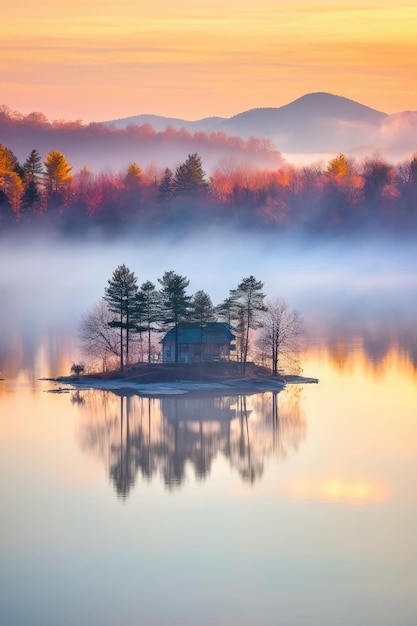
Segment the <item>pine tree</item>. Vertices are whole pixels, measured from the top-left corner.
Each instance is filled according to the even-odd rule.
[[[171,199],[173,195],[174,191],[174,186],[173,175],[172,171],[168,168],[166,168],[163,176],[158,188],[158,198],[160,202],[165,202]]]
[[[38,151],[35,149],[33,149],[27,158],[23,166],[23,170],[25,174],[25,177],[28,182],[36,182],[43,173],[42,158]]]
[[[120,340],[120,367],[123,371],[125,362],[129,364],[129,355],[130,335],[131,331],[136,329],[138,316],[137,301],[138,288],[136,275],[128,269],[124,264],[117,267],[113,273],[112,278],[108,280],[108,285],[105,289],[105,294],[104,298],[108,305],[109,311],[117,316],[109,322],[109,326],[120,329],[119,342]]]
[[[152,332],[158,331],[156,324],[160,318],[160,298],[155,286],[151,281],[147,281],[142,284],[138,295],[140,304],[141,316],[141,328],[145,330],[147,334],[148,344],[148,363],[151,363],[151,342]]]
[[[202,167],[202,162],[197,153],[194,153],[189,155],[186,161],[178,166],[176,169],[174,185],[175,195],[196,195],[199,190],[208,188],[205,179],[205,174]]]
[[[259,328],[262,324],[259,317],[261,313],[267,311],[264,302],[265,295],[262,291],[263,287],[263,282],[257,281],[253,275],[243,278],[236,289],[230,291],[230,295],[236,308],[238,322],[241,338],[241,353],[242,371],[245,372],[249,347],[249,330]]]
[[[410,178],[412,183],[416,184],[417,182],[417,152],[412,155],[412,158],[410,164]]]
[[[191,320],[196,322],[203,326],[210,322],[215,321],[215,310],[210,297],[205,291],[199,289],[194,295],[192,299],[191,304],[190,316]]]
[[[173,271],[167,271],[158,281],[161,285],[160,295],[161,299],[161,319],[164,325],[174,327],[175,347],[175,362],[177,365],[179,356],[178,345],[178,323],[186,318],[189,310],[191,298],[186,293],[186,289],[189,284],[189,280],[185,277],[177,274]]]
[[[232,328],[236,317],[235,312],[236,314],[236,308],[234,300],[230,295],[223,302],[216,306],[216,311],[218,315],[221,319],[224,319],[227,324]]]
[[[31,152],[23,165],[24,176],[25,180],[25,189],[21,201],[21,209],[25,211],[32,210],[39,210],[41,205],[41,195],[39,189],[39,181],[40,177],[43,173],[42,158],[38,151],[34,149]]]
[[[191,302],[190,319],[199,325],[200,337],[199,345],[200,359],[200,364],[202,360],[202,349],[204,330],[209,323],[215,321],[215,310],[210,297],[205,291],[199,290],[194,295]]]
[[[33,211],[40,210],[41,206],[41,196],[38,189],[37,185],[35,181],[30,180],[26,185],[25,189],[21,198],[21,211],[25,212],[30,210]]]

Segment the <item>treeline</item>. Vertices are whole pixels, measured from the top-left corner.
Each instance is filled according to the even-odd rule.
[[[0,144],[0,228],[2,232],[28,225],[32,228],[52,226],[62,233],[80,235],[91,229],[110,234],[130,232],[135,229],[145,232],[168,230],[182,231],[209,225],[230,225],[259,230],[322,232],[342,232],[367,228],[408,232],[417,226],[417,154],[394,166],[376,155],[359,162],[340,154],[324,165],[297,167],[286,163],[266,170],[231,159],[222,161],[208,178],[205,174],[201,157],[193,152],[172,171],[168,168],[162,169],[152,163],[143,169],[135,162],[119,173],[107,172],[93,173],[86,167],[74,173],[64,154],[55,150],[48,152],[44,158],[34,149],[21,164],[10,149]]]
[[[203,290],[199,290],[191,296],[186,292],[190,282],[188,278],[169,270],[158,280],[159,288],[148,279],[139,287],[137,274],[124,265],[119,265],[108,282],[102,301],[93,307],[83,318],[80,324],[79,334],[84,354],[101,363],[104,371],[115,356],[119,361],[120,369],[139,360],[145,360],[149,363],[160,360],[160,355],[156,354],[153,338],[173,328],[174,344],[174,363],[179,364],[179,330],[184,323],[191,324],[200,331],[200,363],[204,357],[202,348],[204,331],[212,322],[223,321],[234,335],[236,351],[235,357],[244,373],[251,349],[252,330],[262,329],[257,341],[257,347],[274,374],[278,373],[278,364],[284,356],[295,356],[298,351],[298,340],[303,332],[302,321],[297,311],[291,309],[284,300],[266,301],[262,282],[251,276],[243,278],[236,288],[231,289],[227,298],[217,306],[213,305],[210,295]],[[141,359],[131,353],[136,341],[141,344]],[[74,364],[72,369],[75,374],[84,370],[84,366]],[[142,345],[145,337],[146,348]]]
[[[284,160],[270,140],[264,138],[250,137],[246,140],[240,137],[231,136],[221,131],[197,131],[191,132],[185,128],[176,128],[169,126],[158,132],[149,124],[131,124],[124,128],[118,128],[102,123],[83,124],[78,121],[64,121],[60,120],[49,122],[42,113],[32,113],[26,116],[0,105],[0,142],[12,149],[22,162],[34,147],[43,155],[54,148],[64,153],[76,171],[86,165],[95,173],[106,170],[119,171],[134,161],[144,165],[153,161],[174,168],[181,156],[196,152],[203,158],[206,167],[211,171],[219,159],[231,157],[247,161],[262,167],[279,165]]]

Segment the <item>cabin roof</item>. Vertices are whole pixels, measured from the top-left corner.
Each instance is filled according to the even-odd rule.
[[[229,325],[225,322],[212,322],[204,325],[202,329],[198,323],[193,323],[183,322],[178,324],[178,342],[190,344],[211,343],[220,345],[225,344],[229,344],[235,337],[231,331]],[[161,343],[175,341],[175,329],[171,328],[162,339]]]

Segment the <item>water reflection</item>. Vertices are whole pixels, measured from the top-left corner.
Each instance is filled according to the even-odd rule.
[[[38,333],[36,328],[28,328],[25,332],[15,328],[10,332],[5,327],[0,327],[0,368],[1,376],[8,379],[17,378],[21,373],[25,373],[31,378],[35,379],[40,375],[44,377],[51,377],[69,373],[71,363],[79,357],[79,350],[74,334],[64,330],[60,332]]]
[[[243,481],[253,484],[262,477],[267,458],[285,459],[289,452],[297,450],[306,433],[306,422],[300,403],[301,387],[290,387],[280,394],[271,392],[251,396],[203,397],[173,397],[153,399],[122,395],[118,397],[110,392],[75,392],[71,400],[80,406],[81,417],[79,425],[78,440],[83,450],[93,452],[103,463],[119,498],[128,498],[139,474],[146,480],[160,479],[169,490],[178,487],[189,478],[189,468],[197,480],[205,480],[210,474],[214,460],[220,455],[227,459],[230,469],[237,472]]]
[[[405,323],[398,320],[375,322],[367,326],[347,319],[334,325],[329,324],[326,328],[321,323],[310,327],[310,346],[320,346],[321,350],[327,352],[335,366],[342,371],[351,360],[352,355],[357,356],[359,351],[367,362],[370,370],[378,371],[385,360],[395,351],[417,371],[417,334],[414,322]]]
[[[352,313],[339,318],[330,319],[321,313],[321,319],[310,318],[308,326],[308,343],[310,347],[320,347],[321,351],[326,351],[337,368],[341,370],[349,366],[352,356],[360,352],[367,361],[371,371],[378,371],[391,352],[395,351],[417,371],[417,335],[414,317],[414,307],[407,311],[409,319],[402,317],[377,317],[367,320]],[[8,332],[0,326],[0,376],[8,379],[15,378],[24,371],[31,378],[56,376],[69,373],[71,363],[80,359],[79,347],[74,333],[63,332],[36,335],[36,328],[23,333],[15,332]]]

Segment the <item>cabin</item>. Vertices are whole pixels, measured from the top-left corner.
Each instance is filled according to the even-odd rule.
[[[210,362],[229,358],[231,351],[236,349],[234,343],[235,337],[231,331],[229,324],[221,322],[215,322],[207,323],[202,327],[197,323],[192,323],[182,322],[177,325],[178,341],[178,363],[189,364],[189,363]],[[163,363],[175,363],[175,328],[171,328],[161,340],[162,348],[162,357]]]

